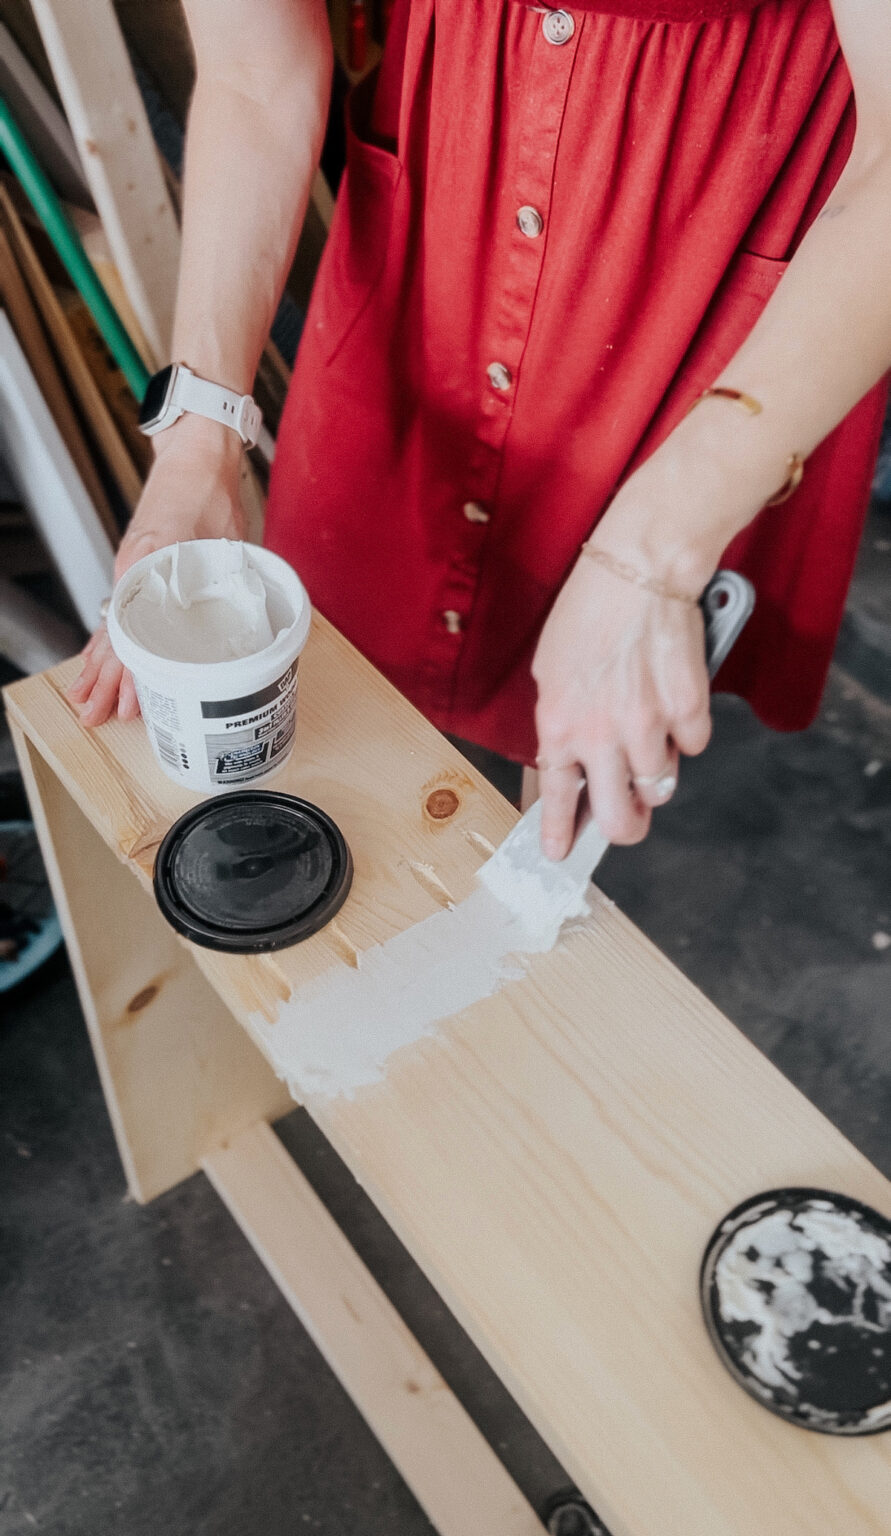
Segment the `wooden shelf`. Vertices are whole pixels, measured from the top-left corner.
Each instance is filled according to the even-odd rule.
[[[381,1081],[350,1096],[310,1093],[307,1108],[615,1536],[738,1536],[843,1531],[846,1536],[883,1536],[891,1503],[891,1436],[849,1440],[808,1433],[771,1416],[739,1390],[715,1356],[701,1320],[696,1276],[707,1238],[730,1208],[754,1192],[796,1183],[844,1191],[891,1215],[891,1185],[596,891],[591,916],[566,934],[552,953],[529,958],[521,977],[406,1045],[388,1061]],[[497,844],[517,815],[327,624],[317,621],[302,663],[297,752],[281,787],[321,804],[342,827],[355,857],[355,885],[336,922],[304,943],[269,956],[233,957],[191,947],[166,930],[150,892],[154,854],[171,821],[195,801],[157,770],[139,721],[82,731],[64,693],[74,662],[7,689],[8,709],[127,1175],[136,1198],[146,1199],[203,1165],[308,1325],[328,1338],[325,1274],[338,1275],[341,1259],[323,1257],[331,1233],[322,1217],[316,1259],[294,1243],[305,1194],[261,1124],[286,1109],[287,1096],[263,1059],[284,1004],[346,966],[361,979],[364,951],[439,910],[437,890],[463,900],[488,845]],[[422,1385],[416,1437],[391,1365],[367,1393],[366,1365],[391,1347],[369,1327],[367,1350],[358,1337],[330,1340],[330,1356],[423,1501],[446,1474],[433,1456],[429,1393]],[[519,1503],[516,1525],[436,1514],[441,1531],[526,1531],[531,1514]],[[445,1436],[441,1453],[460,1482],[459,1431]],[[454,813],[437,821],[426,808],[447,787]],[[429,1376],[400,1329],[397,1357]],[[392,1340],[393,1318],[375,1299],[369,1309]]]

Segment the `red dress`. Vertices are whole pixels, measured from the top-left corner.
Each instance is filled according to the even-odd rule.
[[[351,104],[347,171],[310,308],[278,443],[268,510],[267,542],[296,566],[318,607],[438,726],[523,761],[535,754],[531,656],[553,599],[618,485],[676,424],[694,397],[714,380],[750,330],[847,159],[855,127],[851,84],[826,0],[610,0],[553,14],[518,0],[400,0],[380,77],[359,89]],[[720,677],[718,686],[743,694],[769,725],[793,730],[808,724],[819,702],[862,525],[886,392],[879,385],[809,459],[801,489],[782,506],[766,510],[734,541],[723,562],[747,573],[758,591],[755,615]]]

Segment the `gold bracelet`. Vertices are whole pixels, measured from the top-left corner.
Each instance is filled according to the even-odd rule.
[[[788,458],[787,465],[789,473],[786,480],[775,495],[765,502],[765,507],[774,507],[788,500],[802,482],[804,471],[804,457],[799,453],[794,453]]]
[[[681,602],[690,606],[697,606],[699,597],[676,591],[657,578],[647,576],[633,566],[586,542],[581,545],[581,553],[603,566],[617,577],[662,597]]]
[[[697,396],[687,410],[685,416],[689,415],[701,402],[710,397],[724,399],[741,406],[745,413],[751,415],[759,415],[763,409],[762,404],[753,396],[730,387],[716,386],[704,390]]]
[[[754,416],[762,413],[763,405],[751,395],[726,386],[716,386],[705,390],[692,402],[684,416],[688,416],[703,400],[712,397],[727,400],[740,406],[746,414]],[[778,491],[764,503],[764,507],[773,507],[781,504],[791,497],[802,481],[804,470],[804,457],[798,452],[791,454],[787,461],[788,476]]]

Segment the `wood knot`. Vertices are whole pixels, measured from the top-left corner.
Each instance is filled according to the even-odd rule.
[[[150,1004],[158,994],[159,988],[156,984],[150,984],[135,995],[127,1005],[127,1013],[136,1014]]]
[[[447,819],[453,815],[458,810],[460,803],[459,797],[453,789],[446,787],[441,787],[431,792],[425,803],[426,812],[433,819],[439,821]]]

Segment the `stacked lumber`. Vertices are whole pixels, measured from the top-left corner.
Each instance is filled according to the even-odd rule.
[[[118,268],[118,257],[100,215],[82,151],[62,110],[33,31],[33,18],[5,3],[0,12],[0,91],[5,111],[7,168],[0,178],[0,451],[7,489],[0,525],[0,555],[5,583],[1,596],[0,650],[24,670],[75,646],[98,620],[100,603],[112,583],[114,554],[124,525],[137,504],[150,460],[148,446],[137,429],[138,400],[100,331],[89,292],[59,255],[58,227],[68,227],[119,317],[135,358],[152,362],[144,330]],[[53,566],[63,592],[50,599],[68,622],[33,601],[28,578],[41,577]],[[24,163],[36,165],[37,183],[30,182],[10,146],[10,135],[23,144]],[[59,211],[55,230],[47,219],[47,205]],[[48,205],[34,195],[44,184]],[[52,5],[37,22],[48,26]],[[61,61],[64,84],[72,82]]]
[[[140,496],[151,461],[150,447],[137,428],[139,386],[153,369],[168,360],[179,251],[177,169],[162,160],[111,0],[85,0],[75,8],[50,0],[37,0],[32,9],[13,0],[0,0],[0,99],[48,186],[49,207],[56,206],[129,347],[130,368],[115,348],[90,293],[66,257],[51,219],[6,144],[9,168],[0,174],[0,464],[13,489],[0,510],[0,560],[7,575],[27,582],[50,565],[62,583],[61,605],[86,633],[99,621],[98,604],[111,587],[114,550]],[[256,387],[261,409],[275,432],[291,371],[271,342],[264,355]],[[242,486],[250,538],[262,538],[265,476],[272,441],[266,438],[266,456],[245,464]],[[188,88],[191,62],[180,5],[164,6],[168,47],[181,57],[180,90]],[[8,649],[22,625],[0,627],[0,649],[25,670],[39,650]],[[5,588],[0,597],[4,610],[19,612],[18,596]]]
[[[50,455],[67,488],[61,519],[71,535],[79,524],[94,588],[104,567],[110,584],[113,553],[140,496],[152,457],[136,426],[141,380],[168,360],[179,252],[179,203],[183,129],[195,71],[181,0],[163,0],[149,9],[127,0],[82,0],[76,8],[57,0],[0,0],[0,93],[41,169],[130,349],[130,367],[123,361],[86,288],[61,260],[52,225],[22,175],[0,174],[0,302],[16,356],[5,361],[8,389],[25,368],[59,435]],[[268,466],[290,378],[290,360],[330,224],[333,200],[325,176],[319,172],[287,287],[289,309],[264,350],[254,388],[268,431],[244,464],[243,491],[249,538],[261,539]],[[95,596],[85,596],[70,539],[55,540],[56,522],[34,503],[48,495],[48,482],[10,462],[13,444],[0,438],[0,456],[14,485],[27,481],[21,497],[84,629],[94,624]],[[350,0],[329,0],[340,80],[356,81],[379,61],[387,0],[370,0],[362,12],[368,35],[360,66],[350,55]],[[22,543],[21,509],[0,512],[0,552]]]
[[[121,506],[128,515],[136,505],[148,464],[147,444],[136,429],[137,406],[82,300],[73,288],[21,192],[10,176],[0,176],[0,301],[110,540],[118,542]]]

